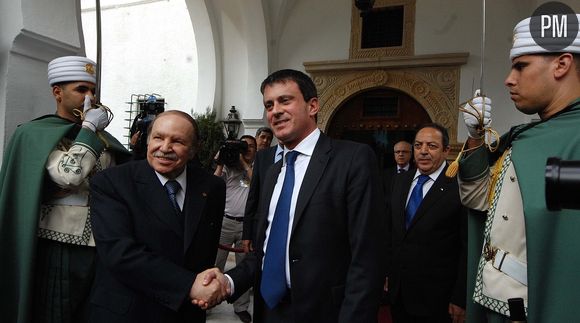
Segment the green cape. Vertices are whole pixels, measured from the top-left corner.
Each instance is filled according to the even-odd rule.
[[[31,309],[34,278],[34,263],[36,248],[36,236],[38,228],[39,209],[42,197],[42,190],[45,173],[45,164],[51,152],[61,139],[71,131],[77,131],[74,123],[53,115],[49,115],[34,120],[18,127],[12,137],[5,151],[0,176],[0,258],[2,262],[0,269],[0,310],[2,321],[24,323],[30,321],[33,309]],[[129,153],[116,139],[106,132],[102,132],[111,149],[121,160],[129,158]],[[81,130],[77,138],[81,137],[93,147],[103,148],[103,143],[93,134]]]
[[[504,150],[511,146],[512,150],[511,158],[517,174],[523,201],[526,232],[528,287],[528,322],[576,322],[580,316],[580,307],[578,303],[580,296],[580,281],[578,273],[580,269],[580,211],[576,210],[548,211],[545,202],[545,169],[547,158],[554,156],[566,160],[580,160],[580,99],[576,99],[564,110],[547,120],[527,125],[513,127],[510,132],[501,138],[501,146],[497,154],[487,156],[487,150],[480,149],[461,161],[460,176],[465,179],[484,176],[481,165],[474,167],[477,162],[469,160],[484,160],[490,156],[490,166]],[[484,233],[485,213],[472,210],[469,215],[468,274],[468,300],[472,299],[477,268],[482,248]],[[486,322],[484,308],[472,301],[468,301],[468,322]]]

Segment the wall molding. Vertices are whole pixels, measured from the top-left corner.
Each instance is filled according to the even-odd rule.
[[[81,51],[80,47],[74,46],[39,34],[23,28],[20,33],[15,38],[13,42],[13,46],[10,52],[16,54],[29,58],[45,62],[47,63],[56,57],[70,55],[77,55]]]

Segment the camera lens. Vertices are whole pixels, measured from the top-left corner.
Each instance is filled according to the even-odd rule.
[[[580,197],[577,190],[580,186],[580,161],[564,161],[556,157],[548,158],[545,170],[545,194],[547,209],[553,211],[558,211],[562,209],[580,209]]]

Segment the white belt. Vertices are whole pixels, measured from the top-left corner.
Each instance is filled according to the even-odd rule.
[[[89,191],[87,190],[85,191],[78,192],[63,197],[57,198],[50,200],[45,204],[50,205],[58,205],[79,206],[89,206],[89,197],[88,199]]]
[[[520,261],[515,257],[503,250],[497,248],[497,252],[493,258],[492,266],[496,269],[516,280],[527,287],[527,264]]]

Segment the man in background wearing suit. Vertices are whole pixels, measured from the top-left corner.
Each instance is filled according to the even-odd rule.
[[[159,114],[153,122],[148,141],[146,160],[137,161],[101,172],[91,181],[91,215],[98,256],[96,278],[91,297],[91,322],[99,323],[130,322],[160,322],[166,323],[205,322],[205,312],[190,303],[190,298],[209,300],[211,295],[202,293],[219,291],[219,284],[213,283],[204,289],[198,288],[201,281],[196,275],[214,264],[220,232],[225,200],[225,185],[223,181],[188,162],[193,158],[199,137],[197,125],[192,117],[180,111],[173,110]]]
[[[381,188],[375,154],[367,145],[344,141],[333,140],[320,132],[315,120],[319,107],[315,85],[306,74],[293,70],[282,70],[273,73],[264,80],[261,89],[268,120],[277,138],[284,143],[284,158],[267,171],[260,194],[255,252],[250,254],[241,264],[229,271],[226,278],[214,269],[208,272],[207,280],[216,277],[224,284],[230,286],[233,300],[250,287],[255,286],[255,322],[277,323],[292,322],[298,323],[376,322],[382,282],[381,245],[385,230]]]
[[[387,169],[383,173],[383,185],[388,197],[390,191],[393,179],[395,175],[409,171],[414,172],[415,168],[414,164],[411,162],[412,152],[412,145],[408,142],[403,140],[398,142],[394,145],[394,158],[396,165]]]
[[[253,173],[249,192],[245,210],[242,237],[242,245],[246,253],[253,251],[253,247],[255,236],[256,219],[255,215],[258,208],[258,204],[260,195],[260,188],[263,184],[264,177],[269,167],[280,160],[283,155],[283,146],[280,142],[275,146],[269,147],[257,152],[254,162],[253,169]],[[268,127],[267,129],[271,131]],[[264,133],[265,131],[260,132]]]
[[[466,210],[461,204],[456,178],[445,177],[447,166],[446,159],[450,150],[447,130],[439,124],[429,124],[419,128],[413,145],[417,171],[407,172],[394,177],[388,212],[389,238],[387,270],[389,292],[391,299],[393,320],[397,323],[416,322],[434,323],[445,322],[463,322],[465,318],[466,288]]]

